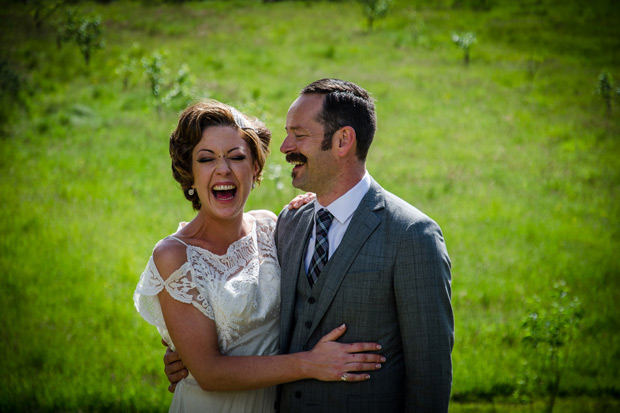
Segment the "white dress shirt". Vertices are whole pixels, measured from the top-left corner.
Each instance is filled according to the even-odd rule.
[[[317,200],[314,201],[315,213],[322,208],[327,209],[334,217],[327,236],[329,246],[328,259],[333,255],[342,240],[354,212],[369,189],[371,181],[369,173],[366,171],[364,176],[353,188],[326,207],[322,206]],[[315,220],[312,233],[308,243],[304,262],[306,271],[308,270],[314,252],[316,233],[316,220]]]

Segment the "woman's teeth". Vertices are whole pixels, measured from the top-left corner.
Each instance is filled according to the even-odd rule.
[[[228,184],[229,185],[217,185],[213,187],[213,194],[216,199],[221,200],[229,200],[233,199],[236,193],[236,186]]]
[[[237,188],[233,185],[217,185],[213,187],[213,190],[218,191],[232,190]]]

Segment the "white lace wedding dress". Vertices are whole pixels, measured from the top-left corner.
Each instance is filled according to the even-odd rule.
[[[186,244],[175,237],[170,237],[186,245],[187,261],[164,282],[151,257],[141,277],[134,294],[134,303],[141,316],[150,323],[156,326],[162,337],[171,348],[175,348],[166,328],[157,295],[165,288],[172,297],[182,302],[191,304],[216,323],[220,349],[222,354],[230,356],[255,355],[273,355],[278,353],[279,335],[280,270],[277,259],[273,236],[275,224],[271,219],[253,219],[254,221],[251,233],[230,245],[226,254],[219,256],[199,247]],[[189,372],[189,376],[177,384],[170,410],[172,412],[274,412],[275,387],[248,391],[204,392]]]

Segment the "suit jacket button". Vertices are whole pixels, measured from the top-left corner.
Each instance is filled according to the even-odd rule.
[[[309,297],[308,299],[308,303],[310,304],[314,304],[316,301],[317,300],[313,297]]]
[[[302,392],[300,391],[296,391],[294,395],[295,395],[295,398],[300,399],[302,396]]]
[[[306,320],[305,325],[308,329],[311,328],[312,324],[312,322],[311,321],[307,321]]]

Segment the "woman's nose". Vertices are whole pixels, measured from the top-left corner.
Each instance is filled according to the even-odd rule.
[[[230,167],[229,160],[225,157],[221,157],[216,160],[216,171],[221,173],[230,171]]]

